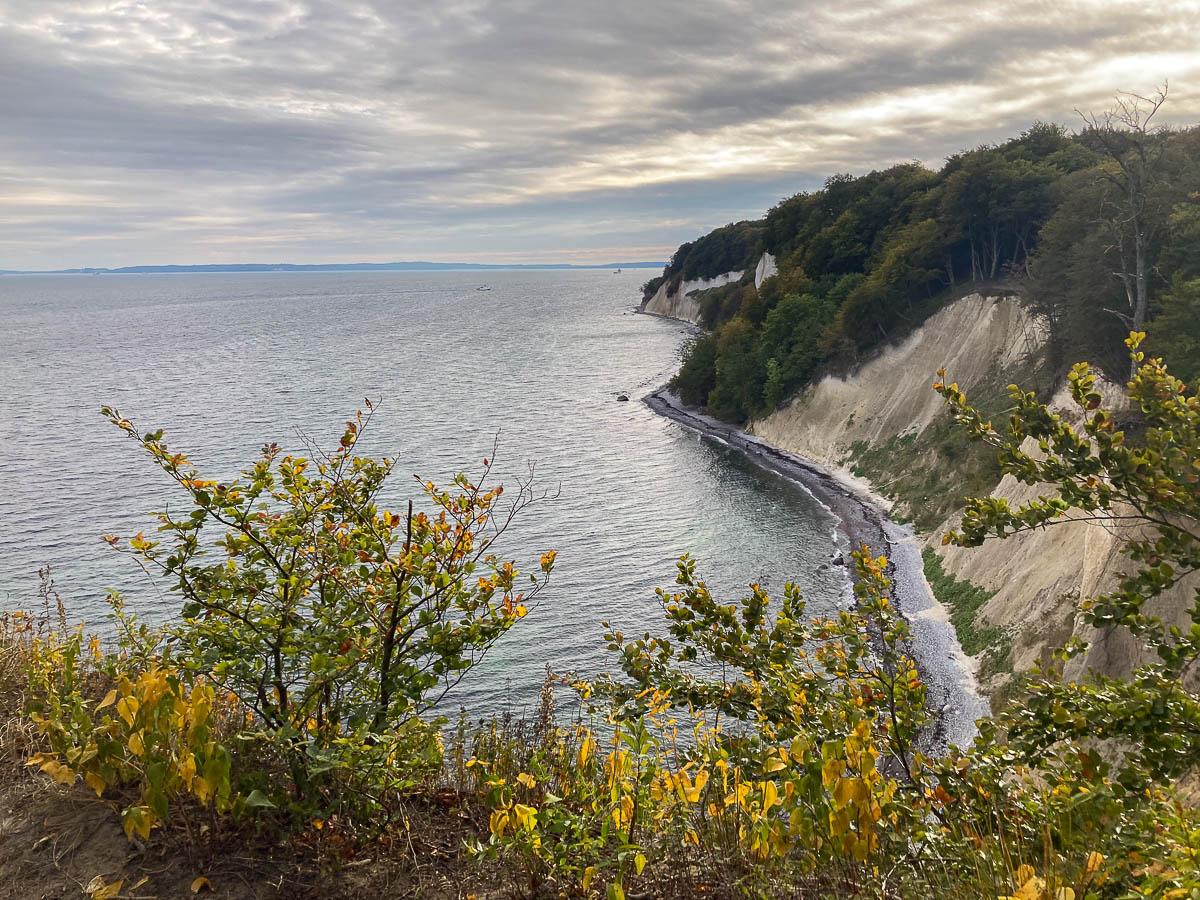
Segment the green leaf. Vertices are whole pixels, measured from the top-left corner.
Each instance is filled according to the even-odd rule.
[[[244,803],[247,808],[255,809],[264,808],[273,809],[277,807],[260,789],[254,789],[245,799]]]

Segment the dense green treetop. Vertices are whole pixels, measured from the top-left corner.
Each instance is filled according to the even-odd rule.
[[[1149,345],[1188,379],[1200,372],[1200,351],[1195,326],[1200,255],[1200,130],[1134,129],[1108,113],[1074,134],[1059,125],[1039,122],[1011,140],[954,154],[936,173],[915,161],[860,175],[836,174],[819,190],[797,194],[776,204],[761,221],[728,224],[679,247],[662,276],[647,283],[647,290],[741,269],[742,281],[702,293],[699,317],[712,334],[698,340],[686,357],[676,385],[684,398],[731,422],[766,414],[825,370],[854,365],[879,346],[903,336],[947,302],[981,286],[1019,292],[1048,318],[1057,359],[1087,359],[1119,380],[1127,377],[1123,340],[1134,318],[1136,271],[1129,210],[1137,208]],[[776,257],[779,273],[756,289],[749,274],[764,251]],[[1124,171],[1134,172],[1134,195]]]

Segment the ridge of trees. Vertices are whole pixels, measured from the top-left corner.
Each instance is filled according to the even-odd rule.
[[[679,247],[662,276],[646,284],[648,296],[660,286],[741,269],[742,282],[707,292],[701,305],[702,324],[710,331],[689,349],[675,383],[683,399],[731,422],[767,414],[825,370],[852,366],[875,349],[909,332],[947,301],[979,287],[1020,291],[1050,322],[1055,355],[1062,360],[1086,359],[1117,379],[1128,375],[1123,340],[1131,328],[1148,331],[1148,344],[1188,380],[1200,371],[1200,128],[1168,129],[1155,119],[1166,98],[1166,87],[1151,96],[1124,94],[1104,113],[1082,115],[1083,126],[1074,133],[1057,124],[1038,122],[1013,139],[957,153],[936,173],[915,161],[860,175],[832,175],[820,190],[799,193],[776,204],[761,221],[728,224]],[[775,256],[779,272],[756,289],[750,273],[764,251]]]

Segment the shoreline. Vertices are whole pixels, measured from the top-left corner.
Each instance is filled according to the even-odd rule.
[[[887,555],[894,602],[901,615],[910,623],[911,653],[928,687],[930,709],[935,721],[926,751],[941,755],[950,744],[967,747],[977,734],[976,720],[989,714],[989,704],[977,691],[972,660],[963,653],[946,612],[933,595],[925,579],[920,542],[911,527],[895,523],[888,517],[888,503],[848,477],[797,455],[779,449],[744,431],[686,406],[665,384],[640,399],[654,412],[705,437],[737,450],[757,465],[799,485],[830,511],[837,521],[836,531],[853,549],[865,543],[874,555]],[[847,579],[851,579],[851,561],[845,560]]]

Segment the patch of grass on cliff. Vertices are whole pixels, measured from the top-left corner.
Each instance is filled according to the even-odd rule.
[[[931,532],[962,507],[966,498],[987,496],[1000,480],[1002,474],[996,452],[985,444],[969,441],[948,413],[942,413],[923,430],[910,432],[872,443],[861,441],[853,443],[843,463],[857,476],[869,480],[878,491],[897,503],[896,517],[910,521],[922,532]],[[997,422],[1004,422],[1011,405],[1006,385],[1014,381],[1032,382],[1043,393],[1051,382],[1049,364],[1044,353],[1031,358],[1018,370],[997,371],[970,392],[971,400],[982,413]]]
[[[932,531],[963,504],[966,497],[987,495],[1002,476],[995,455],[979,445],[967,445],[946,415],[920,433],[912,432],[895,436],[874,444],[863,441],[854,442],[846,461],[854,474],[870,481],[881,493],[898,503],[901,517],[910,520],[923,532]]]
[[[936,552],[928,547],[923,550],[924,573],[935,597],[949,609],[951,622],[964,652],[971,656],[984,655],[982,673],[986,675],[1006,670],[1011,649],[1011,639],[1004,629],[994,626],[979,626],[978,612],[995,594],[967,581],[958,579],[945,571]]]

